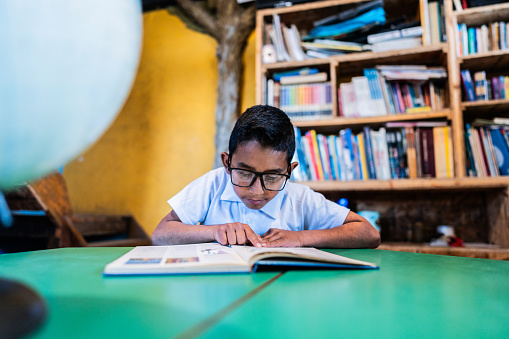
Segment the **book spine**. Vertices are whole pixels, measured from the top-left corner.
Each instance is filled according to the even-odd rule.
[[[318,164],[317,164],[315,151],[313,143],[313,136],[312,136],[310,131],[309,131],[305,133],[305,136],[307,140],[307,148],[309,156],[309,160],[310,166],[312,169],[313,176],[312,179],[316,181],[320,181],[320,177],[318,169]]]
[[[320,181],[324,181],[325,180],[323,167],[322,165],[320,153],[318,145],[316,132],[317,131],[313,130],[308,131],[310,132],[313,150],[314,150],[314,156],[316,160],[318,177]]]
[[[345,180],[350,181],[355,179],[355,167],[353,151],[350,135],[352,130],[346,129],[340,131],[340,136],[342,140],[343,148],[343,158],[345,165]]]
[[[362,178],[364,180],[368,180],[370,177],[368,173],[368,166],[366,156],[366,151],[364,137],[363,133],[362,132],[358,134],[357,133],[357,137],[359,149],[359,154],[361,166]]]
[[[473,148],[471,140],[470,125],[466,124],[465,132],[464,134],[465,138],[466,162],[466,173],[467,173],[469,177],[477,177],[477,168],[473,153]]]
[[[371,132],[370,127],[366,126],[363,129],[364,134],[365,148],[369,177],[371,179],[376,179],[376,172],[372,145]]]
[[[417,167],[416,145],[414,131],[413,127],[405,127],[406,145],[407,160],[408,168],[408,178],[413,179],[418,178]]]
[[[434,157],[433,136],[433,132],[432,128],[422,128],[418,131],[420,131],[421,145],[422,177],[424,178],[431,177],[435,177],[436,173],[435,172],[435,161]]]

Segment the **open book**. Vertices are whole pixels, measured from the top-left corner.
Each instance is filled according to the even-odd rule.
[[[216,273],[246,273],[253,272],[262,267],[281,270],[305,268],[310,269],[378,269],[377,265],[340,256],[313,248],[258,248],[247,246],[224,246],[217,243],[204,243],[200,244],[165,246],[138,246],[114,261],[106,265],[103,275],[187,274]]]

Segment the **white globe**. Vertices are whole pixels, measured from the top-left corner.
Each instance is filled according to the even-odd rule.
[[[8,188],[42,176],[67,163],[96,141],[112,122],[124,103],[134,80],[140,56],[142,35],[142,14],[140,0],[1,0],[0,5],[0,190]]]

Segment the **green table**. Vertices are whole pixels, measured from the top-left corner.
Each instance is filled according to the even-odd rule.
[[[377,263],[381,270],[367,271],[293,271],[282,274],[270,273],[189,276],[105,277],[101,275],[104,265],[128,251],[131,248],[70,248],[0,255],[0,275],[24,282],[39,292],[47,301],[50,315],[45,323],[31,338],[166,338],[175,336],[213,338],[368,338],[384,337],[397,338],[465,338],[509,338],[509,262],[378,250],[330,250],[335,253],[353,258]]]

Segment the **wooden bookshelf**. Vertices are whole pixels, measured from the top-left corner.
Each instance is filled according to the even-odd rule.
[[[502,252],[509,247],[509,176],[495,177],[471,178],[466,176],[465,163],[464,124],[478,118],[491,118],[497,116],[508,116],[509,108],[509,100],[495,100],[479,102],[462,102],[460,70],[464,69],[493,71],[504,70],[509,76],[509,50],[492,52],[461,57],[456,56],[456,24],[463,23],[473,26],[495,21],[509,21],[509,3],[474,8],[461,11],[453,11],[452,0],[444,0],[445,23],[448,42],[380,53],[364,52],[333,56],[326,59],[311,59],[263,64],[261,59],[262,39],[265,24],[271,22],[273,13],[279,14],[283,24],[295,24],[300,28],[309,29],[313,21],[344,10],[348,10],[364,0],[326,0],[280,8],[259,10],[257,14],[256,43],[256,102],[262,103],[264,85],[261,84],[274,73],[304,67],[314,67],[329,74],[333,92],[333,117],[326,119],[304,120],[295,120],[294,125],[304,130],[314,129],[318,132],[334,134],[343,128],[361,129],[365,126],[381,127],[387,122],[408,121],[447,121],[452,128],[455,171],[454,179],[418,179],[303,182],[310,187],[325,194],[334,194],[346,192],[358,192],[356,196],[371,192],[386,192],[405,195],[412,192],[464,192],[465,196],[482,191],[486,196],[485,212],[489,215],[489,241],[502,247]],[[415,65],[442,66],[447,69],[448,75],[446,96],[448,100],[447,109],[436,111],[371,117],[345,118],[339,115],[337,92],[340,83],[350,77],[361,74],[363,69],[383,64],[394,65],[411,64]],[[394,15],[422,13],[424,6],[424,1],[385,0],[384,5],[388,17]],[[417,252],[430,253],[441,250],[413,244],[406,244],[409,250]],[[381,248],[401,249],[402,244],[384,244]],[[468,249],[453,250],[467,253],[473,250]],[[448,254],[457,256],[448,249]],[[425,30],[423,36],[430,33]],[[485,251],[499,250],[492,248]]]
[[[500,177],[466,178],[438,179],[434,178],[424,179],[410,179],[388,180],[365,180],[343,181],[309,181],[303,183],[315,190],[321,192],[340,191],[401,191],[424,190],[468,190],[502,188],[509,186],[509,177],[505,176]]]
[[[387,122],[391,122],[431,120],[450,119],[451,115],[451,111],[448,109],[443,110],[415,113],[411,113],[392,115],[369,117],[350,118],[338,117],[329,119],[315,120],[297,120],[293,122],[294,126],[304,129],[309,129],[313,128],[322,132],[326,132],[348,126],[355,126],[376,125],[383,124]]]
[[[383,243],[377,248],[380,250],[388,250],[405,252],[430,254],[439,255],[447,255],[465,257],[488,259],[505,260],[509,260],[509,249],[494,245],[488,244],[465,244],[465,247],[447,247],[429,246],[428,244],[406,243],[392,243]]]
[[[494,21],[506,21],[509,16],[509,3],[502,3],[493,5],[470,8],[464,10],[458,11],[454,11],[452,15],[455,17],[458,23],[464,23],[468,26],[479,26],[486,23]]]

